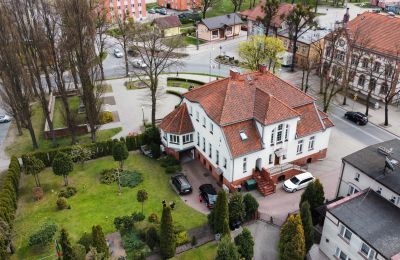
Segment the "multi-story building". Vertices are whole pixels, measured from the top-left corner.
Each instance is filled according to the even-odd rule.
[[[326,157],[330,134],[333,124],[327,115],[317,109],[314,98],[308,95],[269,72],[262,66],[259,71],[242,75],[235,71],[231,70],[230,77],[212,82],[188,92],[183,97],[182,104],[163,119],[160,125],[162,141],[167,153],[171,154],[178,158],[188,156],[198,159],[211,173],[213,177],[231,189],[251,178],[255,178],[261,193],[265,195],[275,192],[275,183],[286,179],[299,172],[299,168],[294,165],[302,165]]]
[[[400,37],[400,18],[382,14],[366,12],[359,15],[354,19],[346,23],[335,31],[325,37],[325,43],[324,60],[325,64],[331,64],[329,74],[337,80],[338,84],[349,85],[350,89],[349,93],[357,93],[358,97],[365,99],[370,95],[370,102],[377,104],[385,98],[391,96],[391,100],[386,100],[393,102],[398,100],[398,94],[400,86],[399,78],[400,70]]]
[[[135,21],[140,21],[146,18],[147,14],[146,7],[146,0],[105,0],[105,7],[109,9],[109,18],[111,22],[115,22],[119,19],[130,18],[134,18]]]
[[[157,0],[157,4],[162,7],[164,7],[170,9],[180,10],[181,11],[198,9],[201,5],[201,0]]]

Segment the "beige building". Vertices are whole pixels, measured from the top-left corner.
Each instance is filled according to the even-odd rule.
[[[239,35],[243,22],[238,14],[234,13],[210,18],[202,19],[197,25],[198,38],[208,41],[213,41],[218,40],[225,39]]]
[[[164,37],[168,37],[178,35],[182,34],[181,33],[180,31],[181,23],[178,17],[176,16],[165,16],[167,17],[162,17],[154,19],[153,24],[154,25],[159,28],[162,32]]]

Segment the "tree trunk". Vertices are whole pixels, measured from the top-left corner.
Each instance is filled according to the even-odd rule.
[[[68,179],[67,175],[64,175],[64,186],[68,186]]]
[[[101,80],[104,80],[105,78],[104,72],[103,63],[102,57],[100,57],[99,67],[100,69],[101,76]]]
[[[117,171],[118,183],[118,188],[120,194],[121,192],[121,185],[120,174],[120,170]]]
[[[202,12],[202,16],[204,20],[206,17],[206,10],[207,12],[206,8],[203,8]]]
[[[368,116],[369,112],[370,101],[371,93],[373,91],[369,91],[367,96],[366,103],[366,108],[365,115]]]
[[[307,93],[308,92],[309,84],[308,85],[309,81],[309,77],[311,70],[308,70],[306,74],[305,87],[305,91],[303,92]]]
[[[68,127],[71,137],[71,144],[75,144],[76,142],[76,141],[75,122],[71,113],[67,97],[67,95],[64,90],[60,91],[59,91],[61,95],[60,95],[63,106],[65,111],[66,119]]]
[[[152,91],[151,95],[152,105],[152,109],[151,113],[152,113],[151,117],[152,125],[155,126],[156,116],[156,90]]]
[[[77,73],[76,68],[74,64],[69,65],[71,66],[71,74],[73,78],[74,85],[76,90],[80,89],[79,88],[78,84],[79,84]]]
[[[388,126],[389,122],[388,121],[388,104],[390,103],[385,101],[385,118],[384,125],[387,126]]]
[[[39,148],[38,145],[35,133],[33,127],[32,123],[31,118],[28,118],[27,121],[27,128],[30,134],[32,142],[32,146],[34,150],[38,149]]]
[[[295,60],[297,49],[297,31],[293,40],[293,53],[291,67],[291,72],[294,72]]]
[[[125,66],[125,77],[128,77],[129,75],[129,65],[127,53],[127,48],[126,44],[127,46],[126,40],[124,40],[124,44],[123,48],[124,50]]]
[[[304,91],[304,87],[305,75],[305,69],[303,69],[302,72],[301,88],[302,91]]]

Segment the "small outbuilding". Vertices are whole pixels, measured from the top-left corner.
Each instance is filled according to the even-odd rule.
[[[201,39],[208,41],[212,41],[224,39],[239,35],[243,22],[239,15],[235,13],[219,16],[203,19],[197,24],[198,36]]]
[[[180,31],[181,23],[178,17],[179,16],[167,16],[165,17],[160,17],[153,20],[153,25],[154,25],[162,31],[163,37],[167,37],[179,35],[182,33]]]

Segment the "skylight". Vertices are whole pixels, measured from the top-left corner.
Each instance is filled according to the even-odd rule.
[[[248,137],[244,131],[241,131],[240,133],[240,137],[242,141],[249,139],[248,138]]]

